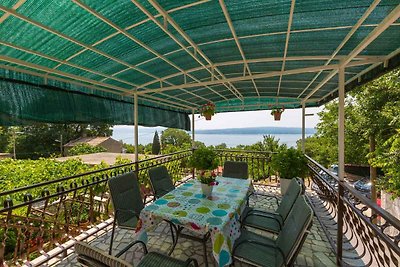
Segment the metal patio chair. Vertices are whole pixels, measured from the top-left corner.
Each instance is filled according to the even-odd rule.
[[[118,228],[135,230],[136,227],[139,220],[139,216],[142,209],[144,208],[144,204],[142,199],[138,182],[136,175],[132,172],[127,173],[119,175],[115,177],[110,178],[108,182],[112,202],[114,210],[114,219],[112,231],[111,238],[109,253],[111,256],[116,224],[120,227]],[[136,240],[128,245],[129,246],[136,242]]]
[[[175,189],[175,187],[166,167],[164,166],[159,166],[157,167],[151,168],[148,172],[150,179],[151,184],[154,194],[156,198],[159,198],[171,191]]]
[[[292,209],[297,199],[303,192],[303,187],[302,182],[298,179],[292,179],[287,192],[282,198],[275,212],[262,210],[247,206],[242,214],[241,223],[243,227],[247,226],[255,228],[273,233],[279,233],[282,229],[290,212]]]
[[[302,247],[312,225],[313,219],[313,211],[306,201],[305,196],[299,196],[296,201],[293,208],[276,240],[266,237],[244,229],[243,230],[240,237],[235,241],[233,249],[233,260],[235,259],[259,266],[268,267],[292,266],[298,254]]]
[[[247,162],[235,161],[225,161],[222,176],[227,177],[233,178],[248,179],[248,166]]]
[[[75,252],[77,255],[77,260],[82,266],[93,267],[134,267],[134,264],[121,259],[119,257],[128,250],[124,249],[115,256],[109,255],[103,251],[88,244],[83,242],[75,242]],[[198,267],[198,264],[196,260],[191,258],[185,261],[183,261],[155,252],[148,252],[145,244],[140,241],[136,241],[135,244],[142,244],[145,255],[137,266],[138,267],[157,267],[161,266],[170,267],[185,267],[189,266]]]

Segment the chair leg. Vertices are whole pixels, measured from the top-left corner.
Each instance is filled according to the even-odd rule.
[[[180,232],[183,230],[183,227],[177,226],[176,232],[176,236],[173,244],[169,252],[168,253],[169,257],[171,255],[175,248],[177,244]]]
[[[116,218],[114,218],[112,231],[111,236],[110,246],[109,251],[109,255],[112,255],[112,251],[113,243],[114,236],[116,224]]]
[[[173,230],[173,226],[172,223],[169,223],[170,227],[171,235],[173,243],[175,243],[175,238]]]
[[[207,242],[210,237],[210,233],[209,232],[205,234],[202,241],[203,245],[203,250],[204,256],[205,266],[208,267],[208,263],[207,250]]]
[[[205,266],[208,267],[208,263],[207,252],[207,240],[204,240],[203,243],[203,250],[204,256]]]

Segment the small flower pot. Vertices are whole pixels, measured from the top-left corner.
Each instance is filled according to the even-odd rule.
[[[201,187],[203,194],[207,196],[207,197],[211,196],[213,188],[214,187],[207,184],[203,184],[202,182]]]
[[[207,114],[204,115],[204,116],[206,120],[211,120],[212,116],[213,115]]]
[[[283,113],[279,112],[275,112],[273,113],[274,117],[275,122],[276,121],[280,121],[281,117],[281,114]]]

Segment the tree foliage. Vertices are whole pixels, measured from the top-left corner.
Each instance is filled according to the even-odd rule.
[[[186,131],[178,129],[169,128],[165,130],[164,130],[161,135],[162,153],[165,154],[175,152],[180,150],[189,149],[191,148],[191,137]]]
[[[399,80],[400,70],[395,70],[367,84],[352,91],[346,99],[345,106],[345,159],[346,163],[362,164],[369,164],[383,169],[385,176],[378,182],[382,188],[400,196],[400,172],[398,160],[400,137],[399,133],[400,129],[400,84]],[[320,114],[320,122],[317,126],[317,131],[316,135],[306,139],[306,153],[325,166],[337,162],[338,154],[338,105],[337,100],[327,104],[324,109]],[[371,140],[376,146],[376,151],[369,154],[369,145]]]
[[[14,127],[0,127],[0,152],[13,152],[14,138],[15,140],[16,152],[17,158],[25,159],[24,158],[36,159],[40,157],[48,157],[54,154],[61,154],[61,140],[63,145],[64,144],[72,140],[85,136],[108,136],[112,135],[111,125],[105,124],[95,124],[91,125],[85,124],[59,124],[35,123],[31,125]]]
[[[158,133],[156,130],[153,138],[152,149],[152,153],[153,155],[157,155],[160,154],[161,149],[160,140],[158,134]]]
[[[70,156],[87,154],[103,152],[105,152],[108,150],[100,146],[93,146],[89,144],[83,143],[81,143],[74,146],[68,150],[68,153]]]

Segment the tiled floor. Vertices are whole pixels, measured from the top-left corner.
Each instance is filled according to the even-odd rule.
[[[331,249],[322,229],[317,219],[315,217],[313,226],[310,233],[307,238],[302,249],[299,254],[296,261],[295,266],[336,266],[335,261],[335,256]],[[171,256],[181,259],[186,259],[190,257],[197,259],[201,266],[205,266],[204,261],[202,243],[182,238],[179,242]],[[149,233],[148,250],[167,253],[172,243],[169,227],[167,223],[163,223],[158,226],[154,232]],[[114,254],[116,253],[133,240],[134,236],[133,231],[117,229],[114,245]],[[271,198],[259,197],[251,199],[250,205],[256,206],[265,209],[275,209],[276,203]],[[110,232],[107,232],[89,242],[94,246],[107,252],[110,239]],[[138,246],[131,249],[121,257],[130,262],[138,263],[144,254]],[[71,255],[57,263],[51,266],[77,266],[75,255],[72,253]],[[211,252],[211,241],[208,241],[208,258],[209,266],[215,266],[215,262]],[[277,193],[277,191],[255,186],[256,190],[271,193]],[[238,262],[234,266],[241,266]]]

